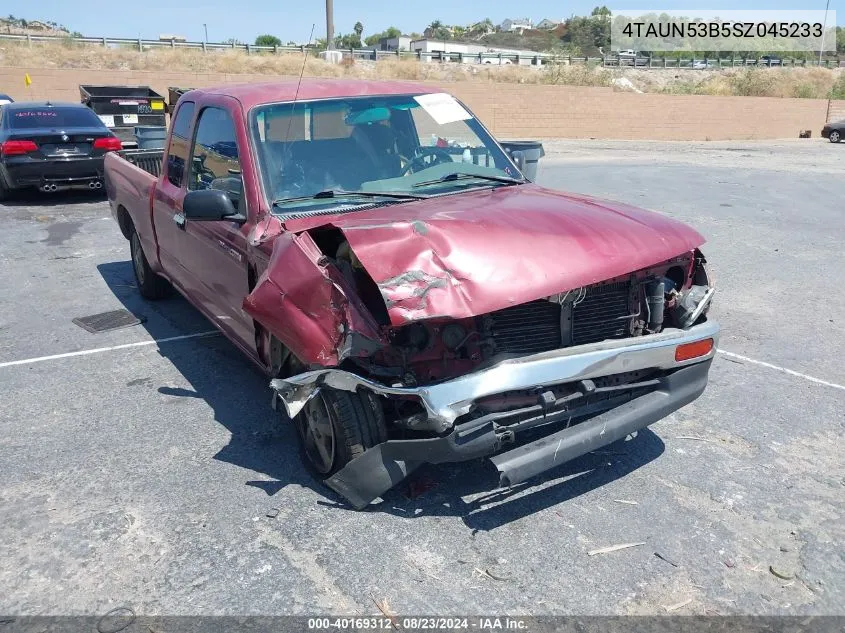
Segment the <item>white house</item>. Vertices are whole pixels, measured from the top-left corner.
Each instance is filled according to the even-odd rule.
[[[380,38],[378,46],[378,50],[385,51],[407,51],[411,50],[411,44],[412,38],[409,36],[401,35],[401,36],[390,38]]]
[[[542,19],[536,26],[537,29],[547,30],[551,30],[555,28],[566,21],[562,19],[560,20],[546,19]]]
[[[531,20],[527,18],[509,19],[504,20],[499,26],[499,30],[506,32],[521,32],[528,29],[532,29],[533,27]]]
[[[537,56],[537,51],[495,48],[476,44],[467,44],[426,38],[410,42],[410,50],[434,54],[424,56],[422,61],[435,62],[439,61],[437,53],[449,54],[451,61],[459,62],[461,53],[467,57],[462,61],[469,64],[501,65],[517,64],[515,56],[519,55],[518,64],[523,65],[531,65]],[[498,53],[502,53],[503,57],[499,58]]]

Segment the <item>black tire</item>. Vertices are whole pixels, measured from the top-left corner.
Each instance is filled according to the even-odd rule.
[[[842,133],[838,130],[834,130],[829,133],[829,141],[832,143],[839,143],[841,140]]]
[[[0,178],[0,201],[7,200],[11,195],[11,190],[5,187],[2,181],[2,178]]]
[[[300,438],[304,464],[319,478],[329,477],[365,451],[387,440],[387,432],[381,403],[373,394],[363,391],[354,393],[323,388],[294,419]],[[314,435],[315,430],[325,439],[330,428],[332,451]],[[322,443],[325,452],[320,453],[317,442]],[[327,420],[321,419],[327,413]],[[327,452],[331,458],[326,459]]]
[[[153,300],[164,298],[170,294],[171,288],[170,284],[163,278],[152,271],[149,265],[141,245],[139,237],[133,226],[130,238],[130,248],[134,273],[139,291],[142,297],[146,299]]]

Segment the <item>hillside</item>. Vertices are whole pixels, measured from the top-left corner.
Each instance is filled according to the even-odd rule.
[[[0,18],[0,33],[7,34],[28,35],[68,36],[73,34],[67,28],[52,21],[40,21],[34,20],[30,21],[10,15],[4,18]]]
[[[306,76],[515,83],[612,87],[616,90],[655,93],[700,95],[793,97],[821,99],[828,98],[845,99],[845,69],[812,68],[696,70],[623,68],[615,69],[592,65],[547,65],[542,67],[508,66],[486,66],[452,63],[423,63],[413,60],[384,60],[377,62],[346,59],[342,64],[333,64],[311,57],[304,68]],[[184,50],[164,48],[140,52],[131,48],[106,48],[69,42],[32,44],[0,41],[0,66],[21,69],[21,74],[36,69],[73,69],[167,71],[199,73],[257,74],[271,76],[297,76],[302,68],[303,58],[298,54],[251,54],[229,50],[204,53],[196,49]]]

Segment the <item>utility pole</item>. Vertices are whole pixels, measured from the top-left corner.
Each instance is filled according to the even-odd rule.
[[[825,11],[821,42],[820,44],[819,59],[819,66],[822,66],[822,61],[824,45],[824,39],[825,35],[826,27],[827,16],[829,8],[830,0],[827,0]]]
[[[205,34],[205,43],[208,43],[208,37],[207,24],[204,23],[203,25]]]
[[[334,37],[333,14],[333,0],[326,0],[326,27],[327,31],[326,43],[327,49],[330,50],[334,48],[334,42],[333,44]]]

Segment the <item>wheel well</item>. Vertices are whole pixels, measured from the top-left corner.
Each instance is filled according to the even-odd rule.
[[[134,227],[131,217],[126,209],[122,205],[118,207],[117,214],[117,219],[119,227],[122,233],[127,240],[131,238],[132,231]]]

